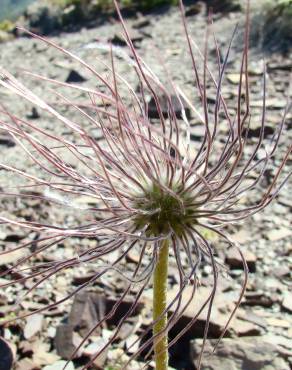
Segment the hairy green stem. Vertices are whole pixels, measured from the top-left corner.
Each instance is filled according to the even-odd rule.
[[[155,268],[154,274],[153,291],[153,321],[157,320],[161,315],[165,309],[167,304],[167,286],[168,266],[169,244],[169,240],[164,240],[160,248],[157,264]],[[159,336],[154,340],[154,352],[155,358],[156,370],[168,370],[168,339],[167,332]],[[167,312],[161,318],[154,326],[153,331],[153,335],[159,334],[162,330],[166,328],[167,322]]]

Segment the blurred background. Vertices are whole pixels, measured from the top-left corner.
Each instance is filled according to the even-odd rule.
[[[110,17],[115,15],[114,8],[111,0],[41,0],[37,1],[29,0],[0,0],[0,40],[6,40],[11,38],[11,33],[17,33],[15,30],[15,24],[21,25],[40,34],[50,34],[62,31],[74,31],[81,27],[93,27],[109,19]],[[254,28],[258,27],[262,45],[266,50],[283,49],[288,48],[291,42],[291,23],[292,9],[291,0],[261,0],[255,1],[251,0],[250,4],[254,18],[252,23]],[[121,0],[119,3],[124,12],[124,16],[134,16],[138,13],[161,12],[167,11],[172,6],[176,6],[179,0]],[[202,1],[188,0],[184,2],[186,6],[190,6],[189,14],[199,13],[201,7],[205,6],[207,12],[228,14],[230,12],[243,11],[246,6],[246,1],[238,0],[208,0]]]

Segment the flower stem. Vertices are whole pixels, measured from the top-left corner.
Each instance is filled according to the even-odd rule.
[[[169,240],[164,240],[160,248],[157,264],[155,268],[154,274],[153,291],[153,319],[154,321],[158,319],[166,308],[167,300],[167,287],[168,265],[169,244]],[[154,339],[154,352],[155,358],[156,370],[168,370],[168,337],[166,332]],[[165,313],[158,322],[154,325],[153,330],[153,336],[159,333],[166,328],[167,322],[167,313]]]

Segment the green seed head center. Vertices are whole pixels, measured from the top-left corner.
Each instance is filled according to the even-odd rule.
[[[171,231],[181,236],[188,224],[193,223],[195,210],[190,204],[191,197],[182,192],[179,194],[176,188],[170,192],[156,185],[152,185],[135,203],[136,209],[144,213],[136,216],[135,221],[136,228],[142,228],[147,226],[147,234],[149,235],[156,236],[167,233]]]

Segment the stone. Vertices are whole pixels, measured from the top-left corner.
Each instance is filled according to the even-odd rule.
[[[266,318],[268,325],[276,327],[285,328],[290,328],[292,324],[292,323],[287,321],[287,320],[278,319],[273,317],[269,317],[271,318]]]
[[[276,98],[270,98],[266,99],[266,108],[275,109],[283,109],[286,107],[287,103],[285,100],[286,99],[281,99],[274,97]],[[261,100],[255,100],[250,102],[250,106],[253,107],[258,108],[262,108],[263,104],[262,98]]]
[[[251,76],[262,76],[264,71],[264,65],[263,61],[258,62],[258,61],[256,62],[251,62],[248,68],[248,74]]]
[[[9,135],[4,134],[0,134],[0,146],[13,147],[16,145],[15,142],[11,136]]]
[[[107,41],[113,44],[112,45],[120,47],[126,47],[127,45],[126,39],[123,36],[119,34],[115,34],[112,38]]]
[[[238,292],[233,291],[227,292],[223,292],[222,283],[220,282],[214,299],[211,318],[209,326],[209,334],[212,336],[219,336],[224,328],[230,314],[238,297]],[[187,286],[182,295],[181,307],[184,307],[188,302],[190,298],[192,298],[188,306],[184,311],[171,331],[171,335],[176,335],[188,325],[199,311],[202,306],[211,294],[212,287],[206,287],[200,286],[193,296],[193,286]],[[200,313],[196,322],[193,322],[189,329],[185,334],[183,338],[186,339],[190,339],[199,336],[203,336],[207,317],[207,308]],[[170,304],[177,294],[179,287],[175,285],[168,291],[168,304]],[[172,312],[176,306],[176,302],[170,310]]]
[[[74,365],[70,360],[69,362],[62,360],[60,360],[50,365],[43,367],[43,369],[41,370],[63,370],[66,364],[66,370],[73,370],[75,369]]]
[[[272,270],[273,275],[279,279],[280,279],[291,276],[290,275],[290,271],[291,272],[289,267],[287,263],[287,265],[282,265]]]
[[[8,234],[7,234],[4,240],[6,241],[4,242],[9,242],[16,243],[23,239],[25,236],[25,234],[19,233],[10,233]]]
[[[259,138],[261,132],[261,128],[260,121],[256,122],[252,122],[250,127],[248,128],[248,132],[245,128],[243,131],[242,135],[245,136],[247,133],[247,137],[250,138]],[[264,138],[274,134],[275,128],[271,126],[265,125],[263,133]]]
[[[232,84],[237,85],[238,85],[240,81],[240,76],[242,76],[238,73],[230,73],[226,75],[227,80]]]
[[[261,316],[259,310],[256,314],[254,311],[255,310],[245,310],[240,307],[237,312],[236,315],[236,317],[245,321],[250,322],[264,329],[267,327],[267,322],[264,317]]]
[[[208,8],[208,12],[211,8],[214,13],[220,12],[221,13],[235,12],[240,11],[241,11],[241,1],[237,0],[210,0],[207,2]]]
[[[151,25],[151,23],[150,19],[142,17],[139,18],[133,23],[132,28],[135,29],[139,29],[144,28]]]
[[[230,267],[232,269],[243,269],[243,264],[239,254],[234,248],[228,250],[225,261]],[[250,272],[255,272],[256,270],[256,260],[257,260],[256,256],[252,252],[245,250],[246,251],[242,251],[247,264],[248,268]]]
[[[40,114],[39,114],[37,109],[35,108],[37,107],[32,107],[31,112],[26,115],[27,118],[30,119],[36,119],[40,118]]]
[[[292,236],[292,230],[284,227],[278,229],[274,229],[270,231],[266,234],[267,239],[271,241],[276,241]]]
[[[63,324],[57,327],[55,339],[55,344],[56,350],[59,356],[65,359],[70,359],[75,349],[75,347],[73,343],[73,325]]]
[[[218,99],[217,100],[217,95],[218,94],[210,92],[212,93],[207,94],[206,99],[207,97],[207,102],[211,104],[215,104]],[[231,92],[228,92],[224,93],[224,100],[227,100],[231,98],[232,97],[232,93]]]
[[[250,230],[244,229],[243,228],[233,234],[230,235],[232,241],[242,244],[247,242],[251,240],[251,234]]]
[[[190,139],[193,141],[201,142],[201,141],[204,136],[206,132],[206,130],[204,126],[202,125],[198,125],[193,127],[192,128],[190,135]]]
[[[28,317],[26,324],[24,328],[24,336],[27,340],[28,339],[32,337],[37,333],[41,331],[43,322],[43,315],[41,314],[35,314]]]
[[[1,255],[0,260],[0,266],[5,266],[15,262],[25,256],[26,252],[22,249],[17,249],[13,251],[9,251],[9,253]]]
[[[33,353],[33,340],[29,341],[30,340],[22,340],[19,344],[18,349],[19,353],[20,351],[22,355],[24,357],[31,357],[31,356]]]
[[[247,337],[239,339],[229,338],[222,339],[217,348],[215,354],[210,355],[217,340],[207,340],[205,348],[206,353],[202,361],[202,369],[207,370],[244,370],[273,370],[277,369],[285,370],[289,370],[289,366],[281,356],[276,345],[270,343],[256,337]],[[193,360],[195,365],[201,350],[202,339],[198,339],[191,342],[191,357]]]
[[[200,1],[188,7],[185,12],[185,16],[188,17],[194,16],[198,14],[203,11],[204,7],[204,6],[203,2],[200,2]]]
[[[139,350],[140,344],[139,336],[136,334],[132,334],[125,340],[125,344],[128,353],[133,354]]]
[[[290,292],[285,292],[283,302],[282,300],[282,305],[283,309],[287,311],[292,312],[292,293]]]
[[[33,362],[30,358],[24,358],[20,360],[19,360],[16,365],[16,370],[35,370],[36,368],[36,367]]]
[[[133,324],[128,322],[124,322],[121,326],[120,330],[117,336],[120,340],[124,340],[130,336],[132,334],[133,330]]]
[[[35,33],[45,35],[49,34],[55,31],[60,28],[61,24],[60,19],[60,14],[61,10],[55,3],[44,0],[40,0],[42,1],[33,2],[25,11],[24,15],[26,22],[25,26]]]
[[[78,72],[72,69],[69,73],[67,77],[65,82],[68,83],[81,83],[86,81],[86,79]]]
[[[187,107],[185,103],[183,98],[180,99],[181,103],[180,102],[176,95],[171,95],[170,98],[170,102],[172,106],[174,113],[177,118],[181,118],[182,116],[182,107],[184,110],[187,118],[190,119],[191,115],[191,113],[190,108]],[[158,95],[158,100],[160,107],[161,112],[164,118],[168,118],[169,116],[169,102],[166,96],[164,95],[160,95],[159,97]],[[148,114],[149,118],[155,118],[159,119],[159,115],[154,97],[152,97],[148,104]]]
[[[229,329],[234,331],[235,332],[237,336],[241,337],[246,336],[256,336],[260,334],[262,332],[261,331],[260,327],[253,323],[247,321],[241,320],[236,318],[233,322],[231,322]]]
[[[256,291],[257,292],[252,291],[250,292],[245,292],[244,298],[242,304],[243,305],[252,306],[256,306],[271,307],[273,304],[274,303],[273,299],[274,298],[269,295],[268,296],[263,293],[264,292]]]
[[[60,360],[60,357],[55,353],[51,351],[49,343],[46,343],[39,340],[40,341],[37,341],[33,342],[33,355],[32,359],[36,367],[46,365],[50,365],[54,363],[59,360]]]
[[[90,358],[94,356],[97,353],[105,346],[107,342],[103,338],[99,338],[85,347],[83,351],[83,355],[88,357]],[[105,369],[104,365],[107,359],[108,350],[108,346],[106,349],[102,351],[100,355],[95,359],[93,361],[94,367],[100,369]]]
[[[117,33],[112,38],[107,41],[111,43],[115,46],[122,47],[126,47],[127,45],[126,38],[125,38],[121,35]],[[130,30],[130,36],[131,40],[135,47],[137,47],[137,44],[141,42],[143,39],[143,35],[137,30]]]
[[[85,292],[81,292],[75,295],[74,300],[69,316],[68,322],[74,329],[78,328],[78,332],[79,332],[81,336],[85,336],[92,327],[97,324],[100,319],[105,315],[105,299],[101,296],[96,295],[98,294],[92,294]],[[101,330],[101,329],[99,328],[92,334],[99,335]]]
[[[73,285],[78,286],[90,281],[96,274],[94,273],[89,273],[87,274],[79,274],[73,277],[72,282]]]
[[[140,253],[136,250],[135,249],[131,249],[127,254],[126,256],[126,260],[128,263],[132,263],[137,264],[139,262],[140,258]]]
[[[279,204],[281,204],[286,207],[290,208],[291,211],[292,209],[292,199],[290,199],[290,197],[286,196],[289,194],[285,194],[285,192],[282,193],[281,192],[278,198]]]
[[[292,69],[292,63],[290,59],[286,59],[278,62],[272,62],[268,63],[267,68],[268,72],[272,71],[277,70],[291,71]]]
[[[271,333],[265,335],[261,338],[266,342],[275,345],[278,347],[282,347],[279,349],[284,349],[284,351],[289,351],[290,355],[292,355],[291,349],[292,347],[292,337],[288,338],[284,336]]]
[[[117,308],[116,308],[114,313],[106,322],[110,325],[117,325],[119,322],[121,317],[124,317],[131,308],[131,315],[130,317],[138,315],[144,307],[144,302],[141,301],[136,304],[134,308],[132,307],[133,301],[129,299],[124,299],[126,300],[121,301]],[[106,303],[106,312],[109,312],[114,306],[117,303],[118,299],[116,298],[107,298]]]
[[[8,298],[5,294],[1,293],[0,294],[0,306],[3,306],[7,304],[8,302]],[[4,284],[7,282],[5,281],[7,280],[3,279]],[[1,285],[1,280],[0,283]]]
[[[76,336],[85,338],[88,333],[113,307],[117,303],[116,299],[107,298],[104,296],[99,294],[87,292],[79,292],[74,297],[74,301],[66,324],[62,324],[57,327],[55,338],[55,345],[58,353],[62,358],[69,359],[80,342]],[[107,324],[117,325],[121,318],[125,315],[132,305],[132,301],[123,300],[108,319],[107,322],[103,323],[91,334],[95,336],[100,337],[103,328],[107,326]],[[143,306],[143,303],[138,303],[132,313],[134,315],[140,312]],[[77,358],[81,355],[81,351],[76,354]]]
[[[8,342],[3,339],[5,338],[0,337],[0,369],[3,370],[10,370],[12,369],[13,361],[13,354],[12,349]]]

